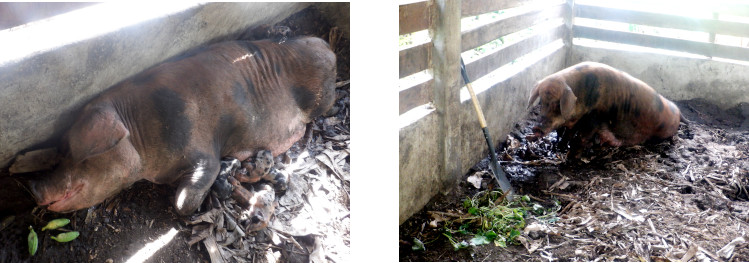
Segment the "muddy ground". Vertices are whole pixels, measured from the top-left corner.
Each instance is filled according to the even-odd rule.
[[[432,228],[430,211],[447,212],[457,216],[467,214],[463,206],[463,200],[491,187],[486,159],[480,162],[446,195],[438,195],[399,228],[399,259],[403,261],[749,261],[749,235],[749,196],[746,189],[749,184],[749,105],[741,105],[725,111],[701,100],[677,101],[683,114],[692,124],[680,126],[677,139],[652,145],[621,148],[591,149],[580,159],[566,159],[564,147],[555,147],[558,138],[553,134],[531,144],[524,139],[537,116],[538,106],[512,133],[496,151],[516,190],[547,208],[553,207],[555,199],[560,201],[556,221],[527,216],[527,226],[521,236],[524,242],[503,248],[491,244],[455,250],[444,235],[444,221]],[[466,178],[478,173],[483,177],[483,185],[478,190]],[[414,237],[425,243],[425,251],[412,251]],[[471,235],[454,235],[460,240],[471,240]]]
[[[88,209],[66,214],[57,214],[34,206],[30,196],[9,178],[6,168],[0,175],[2,208],[12,207],[12,209],[0,209],[0,262],[124,262],[150,244],[165,244],[146,262],[212,262],[203,242],[187,245],[191,238],[193,225],[187,225],[188,218],[178,216],[171,205],[175,190],[171,186],[139,182],[103,203]],[[283,168],[292,175],[288,191],[278,198],[279,205],[269,228],[262,231],[247,233],[243,243],[251,246],[240,249],[231,244],[221,246],[221,252],[227,262],[307,262],[312,259],[318,262],[346,262],[349,256],[350,243],[349,170],[349,41],[347,35],[332,41],[338,60],[338,99],[336,103],[338,111],[334,116],[315,118],[311,143],[305,149],[298,141],[287,154]],[[333,28],[332,21],[322,15],[314,6],[300,12],[277,24],[290,27],[292,36],[313,35],[330,41],[331,32],[341,33]],[[72,222],[64,229],[79,231],[81,236],[69,243],[58,243],[50,239],[50,233],[39,231],[46,222],[56,218],[69,218]],[[39,250],[35,256],[29,257],[26,238],[32,225],[39,235]],[[160,237],[174,235],[172,240]]]

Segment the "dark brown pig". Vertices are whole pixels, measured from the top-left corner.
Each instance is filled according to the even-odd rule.
[[[591,146],[596,136],[600,140],[600,144],[614,146],[626,146],[640,144],[647,141],[659,141],[670,137],[677,133],[681,117],[680,111],[676,105],[655,92],[650,86],[626,73],[601,63],[583,62],[555,73],[541,80],[532,91],[528,107],[532,106],[536,99],[540,97],[541,111],[541,123],[533,129],[532,139],[538,138],[560,127],[566,127],[580,133],[582,146]]]
[[[280,43],[267,40],[222,42],[186,54],[149,69],[114,86],[87,104],[75,122],[62,139],[61,151],[65,156],[54,172],[40,180],[32,180],[27,184],[39,205],[48,205],[48,210],[64,212],[86,208],[97,204],[141,179],[160,184],[177,185],[174,205],[178,213],[184,215],[191,214],[199,207],[218,174],[222,156],[245,160],[262,150],[267,150],[276,156],[288,150],[305,132],[305,124],[331,109],[335,99],[336,58],[326,42],[318,38],[300,37]]]

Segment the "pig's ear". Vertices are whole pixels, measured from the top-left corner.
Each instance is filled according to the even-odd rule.
[[[526,107],[530,108],[538,97],[539,93],[539,91],[540,83],[538,83],[533,89],[531,93],[531,96],[528,102],[528,106]]]
[[[565,87],[562,96],[560,100],[560,108],[561,114],[562,116],[565,120],[570,118],[574,109],[574,108],[577,98],[574,94],[570,87],[565,83],[564,85]]]
[[[99,108],[88,111],[70,130],[68,137],[71,156],[76,163],[106,152],[115,147],[120,141],[128,136],[129,132],[115,112],[113,110],[104,108]]]

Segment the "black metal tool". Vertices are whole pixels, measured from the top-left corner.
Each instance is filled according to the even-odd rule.
[[[490,162],[489,166],[498,182],[501,189],[508,200],[512,199],[513,190],[507,177],[506,174],[498,162],[497,158],[490,135],[488,131],[485,118],[467,75],[464,62],[461,57],[460,64],[461,74],[468,90],[476,112],[478,116],[480,125],[489,148]]]

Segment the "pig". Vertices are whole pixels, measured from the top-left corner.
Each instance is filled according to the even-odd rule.
[[[533,128],[533,134],[528,138],[532,140],[542,137],[551,131],[561,127],[571,129],[580,135],[580,144],[584,147],[592,146],[596,142],[605,146],[630,146],[648,142],[657,142],[671,137],[677,133],[682,117],[678,108],[674,103],[666,99],[641,80],[635,78],[626,73],[604,64],[592,62],[583,62],[545,77],[533,88],[528,104],[529,109],[540,97],[540,124]]]
[[[98,204],[140,180],[176,186],[176,195],[172,201],[176,212],[181,215],[191,215],[201,204],[218,175],[223,157],[247,160],[260,151],[269,151],[274,157],[286,151],[304,135],[306,126],[314,118],[331,110],[335,100],[336,57],[324,40],[313,37],[296,37],[281,42],[266,40],[253,41],[239,40],[222,42],[189,52],[144,71],[113,86],[86,104],[72,125],[63,136],[59,147],[63,157],[58,166],[48,175],[26,182],[38,205],[48,205],[46,209],[57,212],[67,212],[86,208]]]

